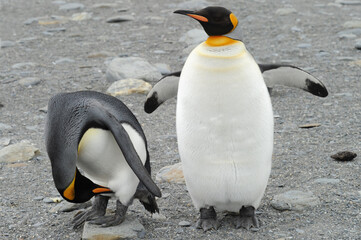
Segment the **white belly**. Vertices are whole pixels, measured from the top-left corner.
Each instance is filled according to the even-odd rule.
[[[260,71],[257,65],[242,43],[238,43],[219,48],[210,48],[204,43],[197,47],[188,58],[181,75],[178,92],[177,107],[177,130],[179,149],[188,190],[196,208],[213,206],[221,210],[238,211],[243,205],[247,206],[251,205],[257,208],[264,193],[270,173],[273,144],[273,114],[269,95]]]
[[[84,175],[95,183],[102,186],[107,187],[114,191],[117,198],[124,204],[128,204],[134,194],[139,183],[139,180],[127,163],[122,152],[110,131],[96,128],[91,128],[85,132],[79,144],[77,165],[84,173]],[[132,141],[138,155],[144,164],[146,160],[146,150],[144,141],[140,135],[128,124],[122,124]]]

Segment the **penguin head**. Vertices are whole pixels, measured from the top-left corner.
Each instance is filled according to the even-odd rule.
[[[63,198],[70,202],[77,203],[82,203],[87,201],[91,199],[94,195],[104,193],[112,193],[112,191],[108,188],[103,187],[98,185],[94,183],[90,180],[82,175],[81,174],[77,168],[76,172],[72,181],[65,189],[58,189],[59,192]]]
[[[237,27],[238,25],[238,20],[234,14],[226,8],[215,6],[211,6],[197,11],[182,10],[178,10],[173,13],[179,14],[186,15],[198,21],[202,26],[206,33],[210,36],[224,36],[229,37],[235,40],[241,40],[239,31],[235,31],[236,29],[239,30]]]

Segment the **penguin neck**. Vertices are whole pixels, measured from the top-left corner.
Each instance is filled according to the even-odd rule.
[[[209,36],[207,40],[204,42],[208,45],[213,47],[217,47],[229,45],[239,42],[239,41],[233,39],[225,36]]]

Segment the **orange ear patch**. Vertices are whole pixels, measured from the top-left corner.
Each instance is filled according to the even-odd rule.
[[[208,22],[208,19],[205,17],[199,15],[193,14],[186,14],[189,16],[197,20],[204,22]]]
[[[75,188],[74,190],[75,182],[76,174],[75,174],[73,179],[69,186],[64,190],[63,194],[64,198],[65,198],[71,201],[74,200],[75,196]]]
[[[232,12],[229,17],[232,23],[233,27],[232,31],[235,29],[238,24],[238,20],[234,14]]]

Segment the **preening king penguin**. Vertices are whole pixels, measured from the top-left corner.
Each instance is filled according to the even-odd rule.
[[[266,188],[271,169],[271,163],[273,147],[273,113],[269,94],[260,69],[241,40],[241,33],[239,21],[232,12],[222,7],[208,7],[197,11],[179,10],[174,12],[188,16],[198,21],[209,36],[207,40],[196,47],[189,55],[182,70],[179,81],[177,100],[176,125],[179,151],[188,190],[194,205],[200,212],[200,217],[197,223],[197,228],[201,228],[206,231],[212,228],[217,229],[219,225],[215,210],[239,213],[235,224],[236,228],[243,227],[248,229],[252,226],[259,227],[255,212],[260,203]]]
[[[75,229],[87,220],[91,220],[92,223],[104,226],[113,226],[123,222],[127,208],[132,202],[134,198],[138,198],[148,211],[152,212],[159,211],[154,196],[160,197],[162,193],[150,177],[150,164],[146,138],[140,125],[136,118],[128,108],[118,99],[101,93],[90,91],[57,94],[49,100],[45,136],[47,152],[50,159],[55,186],[63,198],[70,202],[78,203],[87,201],[95,195],[95,199],[91,209],[76,216],[73,221]],[[114,195],[117,200],[116,212],[114,216],[104,216],[110,195]]]

